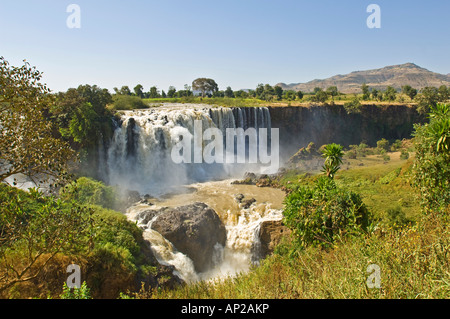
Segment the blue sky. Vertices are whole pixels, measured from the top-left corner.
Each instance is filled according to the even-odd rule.
[[[128,85],[131,89],[140,82],[146,91],[153,85],[166,92],[170,84],[180,89],[198,77],[214,78],[222,90],[231,85],[232,89],[255,88],[258,83],[297,83],[330,76],[391,65],[412,62],[433,71],[446,74],[450,72],[450,18],[450,1],[444,0],[371,0],[318,0],[314,1],[282,0],[163,0],[159,1],[55,0],[0,0],[0,56],[4,56],[12,65],[21,65],[24,58],[45,74],[43,79],[53,91],[62,91],[80,84],[95,84],[108,89]],[[381,7],[381,29],[369,29],[366,24],[367,6],[373,2]],[[67,6],[73,3],[81,7],[81,29],[69,29],[65,23],[69,15],[66,11]]]

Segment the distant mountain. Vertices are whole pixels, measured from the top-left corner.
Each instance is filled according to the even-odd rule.
[[[293,84],[277,83],[285,90],[293,90],[305,92],[312,92],[316,86],[325,89],[331,86],[336,86],[340,92],[347,93],[357,93],[361,92],[361,84],[366,83],[369,87],[384,90],[388,85],[400,90],[403,85],[409,85],[414,88],[419,89],[428,86],[438,87],[442,85],[450,86],[450,74],[446,75],[432,72],[413,63],[407,63],[399,65],[389,66],[383,68],[364,71],[357,71],[344,75],[338,75],[325,79],[318,79],[305,83],[291,83]]]

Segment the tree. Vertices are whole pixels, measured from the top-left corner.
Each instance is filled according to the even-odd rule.
[[[327,93],[320,88],[315,88],[314,90],[315,94],[312,98],[312,99],[314,102],[325,103],[328,98],[328,97]]]
[[[143,86],[140,84],[139,84],[135,86],[133,90],[135,95],[141,98],[143,97]]]
[[[159,97],[159,93],[157,87],[154,86],[150,88],[149,95],[148,93],[149,98],[157,98]]]
[[[262,98],[263,96],[264,90],[264,86],[261,82],[260,84],[258,84],[255,90],[255,97],[257,97],[259,99],[264,99]]]
[[[91,103],[87,102],[76,109],[72,118],[69,124],[69,128],[70,134],[73,138],[75,142],[79,143],[85,146],[90,143],[86,141],[92,141],[91,138],[92,136],[97,135],[97,123],[99,119],[98,115],[93,108]]]
[[[62,181],[67,177],[68,161],[75,158],[75,154],[68,144],[55,136],[56,128],[49,118],[50,110],[55,100],[47,86],[40,83],[42,75],[36,68],[31,66],[25,60],[23,66],[19,67],[10,66],[4,58],[0,56],[0,182],[4,182],[8,178],[13,178],[18,174],[23,174],[38,184],[42,182],[51,180],[55,183]]]
[[[283,93],[283,89],[279,86],[275,86],[274,88],[274,92],[278,100],[281,100],[282,98]]]
[[[363,83],[361,87],[362,91],[363,94],[362,99],[366,101],[367,100],[369,100],[370,96],[369,86],[364,83]]]
[[[394,87],[388,86],[384,94],[384,99],[388,101],[394,101],[396,98],[396,91]]]
[[[285,98],[286,99],[289,101],[291,101],[295,100],[297,96],[296,92],[292,90],[289,90],[284,92]]]
[[[59,121],[59,131],[63,137],[78,144],[76,146],[86,150],[90,148],[93,152],[101,139],[110,137],[113,131],[112,124],[112,113],[106,106],[115,102],[107,89],[103,89],[95,85],[81,85],[74,89],[70,89],[65,93],[58,94],[57,102],[51,109],[54,117],[61,118],[65,118],[65,121]],[[116,96],[133,97],[130,95],[122,95],[120,94]]]
[[[297,94],[298,99],[301,99],[299,100],[303,99],[304,94],[303,93],[302,91],[298,91]]]
[[[235,91],[234,94],[236,98],[247,98],[249,95],[246,91],[242,90],[237,90],[239,91]]]
[[[357,113],[361,113],[361,109],[362,105],[359,100],[358,97],[354,97],[351,101],[344,103],[344,109],[346,110],[347,114],[352,114],[352,113],[356,114]]]
[[[393,87],[389,86],[388,86],[385,91],[384,94],[384,100],[389,101],[394,101],[396,97],[396,91]]]
[[[406,94],[412,101],[416,95],[418,93],[417,89],[412,88],[410,85],[406,85],[402,86],[402,93]]]
[[[215,91],[212,96],[212,97],[217,98],[221,98],[225,97],[225,92],[222,90],[218,90],[220,91]]]
[[[445,102],[449,99],[450,93],[450,89],[446,87],[448,86],[442,85],[441,85],[438,90],[438,101],[441,102]]]
[[[176,93],[176,88],[172,86],[169,86],[168,92],[167,93],[167,97],[170,98],[174,98]]]
[[[128,86],[122,86],[120,90],[119,89],[119,94],[124,95],[131,95],[131,91]]]
[[[435,107],[437,104],[439,100],[439,91],[437,88],[433,87],[425,87],[421,90],[421,94],[415,99],[418,101],[418,105],[417,110],[420,114],[427,114],[430,110],[430,108]]]
[[[374,89],[376,88],[372,89],[371,96],[372,94],[372,99],[377,100],[378,98],[378,96],[380,92],[376,89]]]
[[[325,172],[327,177],[333,179],[335,174],[339,170],[342,163],[343,151],[343,147],[338,144],[333,143],[325,146],[322,152],[322,156],[326,159],[323,167],[323,171]]]
[[[334,100],[334,97],[339,95],[339,92],[336,86],[331,86],[327,88],[326,93],[332,97],[332,100]]]
[[[225,97],[232,98],[236,97],[235,96],[233,91],[231,87],[229,85],[224,92]]]
[[[218,91],[218,86],[216,82],[212,79],[208,78],[196,78],[192,83],[192,89],[200,91],[202,94],[202,98],[203,96],[204,98],[207,93],[212,94],[217,91]]]

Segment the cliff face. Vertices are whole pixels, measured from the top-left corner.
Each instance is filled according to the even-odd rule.
[[[282,158],[286,159],[295,153],[299,148],[307,146],[309,142],[313,142],[319,147],[324,144],[337,143],[346,146],[360,143],[364,141],[370,145],[376,145],[376,141],[385,138],[389,140],[411,138],[414,123],[421,123],[425,122],[425,116],[421,116],[414,108],[404,105],[365,105],[361,107],[361,113],[353,114],[347,114],[343,106],[335,105],[326,106],[296,107],[269,107],[272,124],[272,128],[280,128],[280,147]]]

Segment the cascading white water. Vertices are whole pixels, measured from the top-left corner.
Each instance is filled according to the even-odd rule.
[[[160,195],[179,185],[184,185],[196,182],[236,177],[252,169],[255,165],[207,163],[175,163],[171,158],[171,151],[181,135],[187,133],[194,134],[194,120],[201,121],[203,130],[210,128],[219,128],[225,137],[227,128],[266,128],[271,129],[269,109],[263,107],[255,108],[207,108],[203,106],[182,106],[176,105],[145,110],[124,111],[121,117],[121,125],[115,130],[114,135],[107,153],[106,167],[102,166],[101,177],[112,185],[119,185],[123,188],[136,190],[143,194]],[[236,139],[243,139],[242,135]]]
[[[258,256],[254,256],[253,245],[258,244],[260,224],[265,221],[278,220],[282,219],[282,209],[283,193],[280,189],[266,188],[260,188],[253,185],[237,185],[231,184],[232,180],[225,180],[194,184],[190,186],[196,190],[190,193],[173,195],[168,198],[156,199],[150,199],[155,205],[137,204],[128,209],[127,215],[130,220],[137,222],[144,231],[144,238],[150,241],[152,249],[160,263],[174,266],[177,270],[177,275],[187,282],[194,282],[200,280],[216,279],[234,275],[241,272],[246,272],[252,264],[258,261]],[[199,202],[204,202],[215,210],[224,224],[227,232],[226,246],[216,245],[215,267],[203,273],[196,273],[191,258],[176,250],[174,246],[157,232],[150,227],[157,215],[151,220],[145,222],[137,217],[140,212],[152,209],[158,210],[163,207],[176,207],[188,202]],[[257,201],[248,207],[236,202],[235,197],[237,193],[244,194],[246,198],[253,198]]]
[[[173,245],[157,232],[151,229],[151,222],[144,226],[136,218],[136,213],[149,207],[137,205],[129,208],[127,214],[129,219],[137,222],[144,230],[144,238],[150,242],[153,252],[160,263],[175,266],[178,276],[187,282],[224,276],[247,270],[251,262],[251,249],[255,239],[255,232],[263,220],[281,219],[281,209],[273,209],[270,202],[265,202],[267,195],[262,196],[258,203],[246,208],[239,207],[233,199],[233,194],[239,186],[210,181],[242,176],[245,172],[254,169],[256,165],[239,164],[175,163],[171,158],[171,151],[179,136],[187,133],[194,134],[194,121],[201,121],[203,130],[210,128],[218,128],[226,136],[225,131],[229,128],[255,129],[264,128],[271,129],[270,111],[265,107],[251,108],[234,108],[208,107],[196,105],[172,105],[144,110],[124,111],[121,117],[121,123],[117,127],[109,147],[106,151],[106,165],[102,165],[103,178],[111,185],[118,185],[123,189],[137,190],[141,194],[150,194],[156,200],[162,200],[162,195],[173,192],[174,187],[196,183],[196,193],[186,195],[191,197],[182,199],[178,204],[196,201],[204,202],[212,206],[219,215],[226,228],[227,234],[226,247],[216,245],[216,267],[203,274],[196,273],[192,261],[185,255],[177,251]],[[219,184],[221,190],[217,192],[217,199],[212,189]],[[241,135],[237,135],[236,140],[246,138]],[[169,204],[166,199],[163,204]]]

